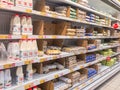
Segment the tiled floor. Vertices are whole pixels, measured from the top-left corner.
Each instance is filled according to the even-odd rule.
[[[120,90],[120,72],[114,76],[107,81],[99,87],[96,89],[94,90]]]

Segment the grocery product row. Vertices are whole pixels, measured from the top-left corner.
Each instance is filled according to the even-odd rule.
[[[92,82],[94,82],[100,78],[108,77],[111,76],[118,71],[119,67],[120,57],[120,31],[119,33],[120,24],[119,15],[114,15],[103,13],[91,8],[89,4],[90,1],[86,0],[0,0],[0,15],[1,19],[0,24],[0,90],[61,90],[80,90],[84,88],[89,88],[88,85],[92,85]]]
[[[74,56],[63,58],[56,60],[48,61],[41,63],[28,64],[28,65],[16,67],[14,68],[3,70],[1,70],[1,75],[3,75],[4,75],[6,70],[9,70],[6,72],[10,73],[7,75],[10,75],[7,80],[11,80],[11,84],[9,81],[9,85],[6,85],[9,87],[4,86],[1,88],[6,88],[10,87],[13,89],[15,89],[14,86],[12,87],[10,86],[15,85],[19,86],[23,87],[22,86],[26,89],[27,89],[35,85],[38,85],[43,83],[54,79],[65,75],[75,71],[83,69],[84,72],[84,70],[83,68],[91,66],[96,67],[96,65],[100,66],[102,65],[106,66],[110,66],[114,65],[117,60],[118,63],[120,55],[119,50],[120,50],[119,47],[117,48],[115,48],[101,51],[87,54],[80,55]],[[91,71],[93,70],[93,73],[87,75],[88,79],[90,77],[97,73],[96,71],[95,74],[93,69],[90,68],[90,72]],[[2,85],[4,85],[6,79],[2,78],[2,81],[4,81]],[[79,80],[79,79],[75,77],[73,80]],[[57,90],[55,89],[46,89],[49,90]],[[74,82],[74,83],[75,84],[77,81]],[[101,64],[99,63],[100,61],[101,63]],[[95,64],[98,63],[100,64]],[[83,76],[85,76],[84,74]],[[4,76],[0,76],[2,77]],[[98,71],[98,68],[97,69]]]
[[[99,38],[103,39],[106,38],[119,38],[120,34],[118,30],[113,30],[104,28],[94,27],[87,26],[76,24],[71,23],[73,22],[60,21],[62,22],[57,21],[57,22],[43,20],[35,21],[33,22],[31,17],[30,16],[22,15],[15,14],[15,15],[10,16],[11,20],[10,21],[8,16],[2,16],[3,18],[7,18],[7,19],[10,24],[11,25],[7,28],[4,28],[3,25],[1,25],[1,29],[4,29],[8,32],[6,33],[5,31],[1,31],[1,36],[0,34],[1,39],[73,39],[80,39]],[[4,22],[2,24],[9,24],[5,22]],[[7,34],[9,35],[6,35]]]
[[[98,39],[88,40],[73,40],[74,44],[73,45],[69,43],[71,41],[69,40],[43,40],[27,39],[29,40],[24,39],[23,40],[11,41],[4,41],[0,43],[1,47],[1,54],[0,59],[1,65],[0,63],[1,69],[3,69],[8,68],[16,66],[28,64],[33,63],[40,62],[51,61],[53,59],[57,59],[74,55],[84,54],[101,50],[103,50],[111,48],[116,48],[120,46],[119,41],[119,39],[107,40],[109,39],[102,40]],[[118,49],[119,51],[119,48]]]
[[[19,9],[23,8],[21,9],[25,10],[24,9],[26,10],[22,12],[24,12],[27,13],[25,12],[33,13],[33,15],[43,16],[48,17],[64,20],[81,23],[91,25],[106,27],[110,27],[108,28],[114,27],[115,29],[119,28],[119,25],[113,24],[115,23],[119,24],[119,22],[115,22],[113,23],[110,18],[102,17],[98,14],[96,14],[84,11],[84,10],[77,8],[72,7],[74,6],[60,6],[58,2],[57,6],[56,3],[50,2],[53,0],[47,0],[35,1],[31,2],[33,1],[31,0],[32,1],[28,4],[27,1],[17,1],[15,0],[15,5],[13,5],[13,7],[11,9],[14,7],[15,9],[18,8],[18,10],[15,10],[19,12]],[[32,12],[30,7],[28,10],[28,7],[23,5],[18,5],[20,4],[30,5],[30,3],[32,3],[31,6],[31,8],[32,6],[34,10]],[[4,8],[2,9],[7,8],[7,4],[4,4],[4,2],[1,2],[1,6],[5,7]],[[62,3],[65,2],[71,2],[71,0],[65,0],[67,1],[62,1]],[[52,3],[55,4],[54,7],[52,7],[54,6],[48,3]],[[60,1],[58,0],[55,2]],[[81,2],[82,4],[82,1],[78,1]],[[13,4],[14,2],[14,0],[13,0]],[[13,10],[14,12],[14,9]],[[38,12],[39,11],[41,12]],[[18,26],[19,28],[19,25]]]

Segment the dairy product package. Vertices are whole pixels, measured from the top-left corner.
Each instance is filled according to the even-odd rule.
[[[8,0],[0,0],[0,5],[4,7],[8,6]]]
[[[21,27],[22,31],[22,35],[27,35],[28,29],[27,22],[27,18],[24,14],[21,18],[21,25],[22,29]]]
[[[0,90],[3,90],[4,86],[4,71],[0,71]]]
[[[24,78],[22,66],[18,66],[20,67],[17,67],[16,74],[16,84],[20,84],[24,82]]]
[[[34,53],[33,50],[34,46],[33,48],[33,41],[32,40],[28,40],[27,45],[28,57],[31,58],[32,58]]]
[[[21,59],[20,58],[20,49],[19,42],[10,42],[8,45],[7,51],[8,53],[8,59],[17,60]]]
[[[11,73],[10,69],[6,69],[8,70],[5,70],[4,76],[5,82],[5,88],[7,88],[11,87],[12,83],[12,80]]]
[[[38,50],[37,41],[35,40],[33,40],[32,44],[33,42],[32,46],[33,44],[32,48],[33,47],[32,49],[34,54],[33,55],[34,57],[38,57]]]
[[[27,34],[30,35],[34,34],[33,33],[33,27],[32,23],[32,19],[29,15],[29,17],[27,17],[27,24],[28,30]]]
[[[8,5],[11,7],[15,6],[14,5],[14,0],[6,0],[8,1]]]
[[[28,4],[28,8],[34,9],[33,8],[33,0],[27,0]]]
[[[1,41],[0,44],[0,60],[4,61],[7,60],[7,51],[5,46]]]
[[[15,6],[18,7],[22,7],[23,5],[23,1],[25,0],[15,0]]]
[[[28,47],[27,49],[28,45],[27,47],[28,43],[27,45],[28,41],[26,40],[20,40],[20,58],[23,59],[23,60],[28,58],[28,50],[27,52]]]
[[[26,72],[26,79],[28,80],[32,80],[33,78],[33,73],[32,64],[28,64],[30,65],[27,65]]]
[[[20,17],[18,14],[16,14],[12,17],[10,25],[10,34],[16,35],[20,35],[21,34],[21,30]]]

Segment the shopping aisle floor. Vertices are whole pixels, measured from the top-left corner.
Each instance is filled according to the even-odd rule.
[[[118,73],[107,81],[99,87],[96,89],[94,90],[120,90],[120,72]]]

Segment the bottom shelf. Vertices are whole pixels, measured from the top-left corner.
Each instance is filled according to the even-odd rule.
[[[120,71],[120,63],[118,63],[113,66],[111,67],[103,67],[101,71],[96,75],[90,78],[86,81],[85,81],[82,83],[78,83],[68,90],[93,90],[99,86],[107,80],[114,75],[119,71]]]

